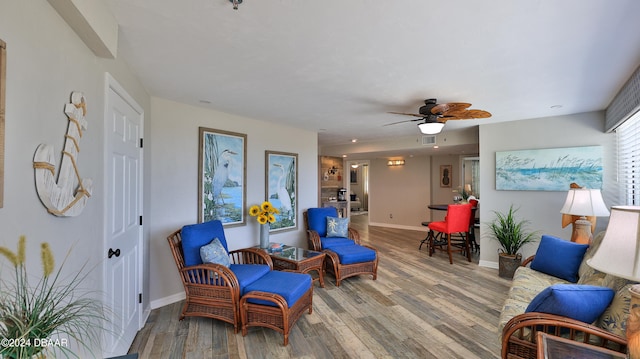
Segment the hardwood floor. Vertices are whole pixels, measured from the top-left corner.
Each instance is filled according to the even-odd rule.
[[[352,277],[342,282],[340,287],[335,287],[332,275],[325,276],[325,288],[314,287],[313,314],[304,314],[292,329],[287,347],[282,346],[282,335],[272,330],[260,328],[250,328],[246,337],[234,333],[231,325],[215,320],[200,318],[188,318],[178,322],[182,301],[152,311],[148,322],[135,338],[129,353],[139,353],[140,358],[422,358],[498,358],[500,353],[497,326],[499,313],[511,282],[498,277],[497,270],[479,267],[476,262],[469,263],[459,253],[454,255],[454,264],[450,266],[446,253],[437,252],[430,258],[425,248],[418,250],[419,243],[424,237],[424,232],[366,226],[367,216],[352,216],[352,225],[359,230],[364,241],[379,249],[378,279],[374,281],[368,276]]]

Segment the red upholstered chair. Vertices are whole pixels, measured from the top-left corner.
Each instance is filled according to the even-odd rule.
[[[449,256],[449,260],[451,264],[453,263],[452,256],[452,252],[466,252],[467,258],[469,262],[471,261],[470,248],[468,234],[472,209],[472,204],[450,204],[447,209],[447,213],[444,221],[433,222],[429,223],[430,234],[429,245],[429,255],[432,256],[436,249],[447,252]],[[454,235],[460,234],[457,241]]]

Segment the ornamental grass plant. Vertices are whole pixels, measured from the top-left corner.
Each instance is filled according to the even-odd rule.
[[[41,278],[27,273],[26,260],[26,240],[23,235],[18,242],[17,253],[5,247],[0,247],[0,252],[8,261],[12,268],[8,269],[6,263],[2,263],[0,281],[0,353],[2,357],[11,359],[55,357],[59,356],[80,358],[73,351],[73,347],[83,348],[90,352],[100,341],[105,317],[105,313],[101,302],[91,297],[89,292],[80,287],[88,273],[85,263],[75,274],[63,278],[62,269],[69,253],[56,271],[54,258],[48,243],[41,243],[40,252],[43,272]],[[7,275],[9,271],[14,271],[13,276]]]
[[[500,251],[503,254],[511,256],[516,256],[521,247],[528,243],[533,242],[538,239],[536,238],[537,232],[528,232],[527,227],[529,224],[529,220],[520,220],[516,219],[515,214],[518,211],[511,205],[507,214],[496,211],[493,211],[496,216],[494,220],[487,225],[492,235],[499,243],[501,247]]]

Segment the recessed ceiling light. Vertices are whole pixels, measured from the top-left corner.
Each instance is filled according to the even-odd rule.
[[[355,138],[351,140],[352,143],[356,143],[357,142],[357,138],[356,140]]]
[[[200,103],[205,104],[211,104],[211,101],[205,100],[199,100]]]
[[[553,105],[549,108],[554,109],[558,109],[564,107],[561,105]]]
[[[343,154],[342,157],[345,158],[348,156],[345,154]]]

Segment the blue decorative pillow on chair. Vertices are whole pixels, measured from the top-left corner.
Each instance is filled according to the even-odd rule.
[[[349,218],[327,217],[326,222],[327,230],[326,237],[348,237]]]
[[[211,263],[223,265],[226,267],[230,267],[230,260],[229,255],[225,248],[222,245],[219,239],[215,238],[209,244],[204,246],[200,248],[200,255],[203,263]]]
[[[571,284],[557,284],[546,288],[533,299],[527,308],[525,312],[541,312],[563,316],[587,323],[593,323],[607,308],[613,299],[615,293],[611,288],[598,286]]]
[[[578,272],[580,265],[588,247],[586,244],[579,244],[548,235],[543,235],[534,259],[531,264],[531,269],[551,275],[568,281],[574,283],[578,281]]]
[[[200,248],[210,243],[213,239],[218,238],[224,249],[227,248],[226,240],[222,223],[218,219],[206,222],[183,226],[181,231],[182,245],[185,265],[187,267],[203,263],[200,254]]]

